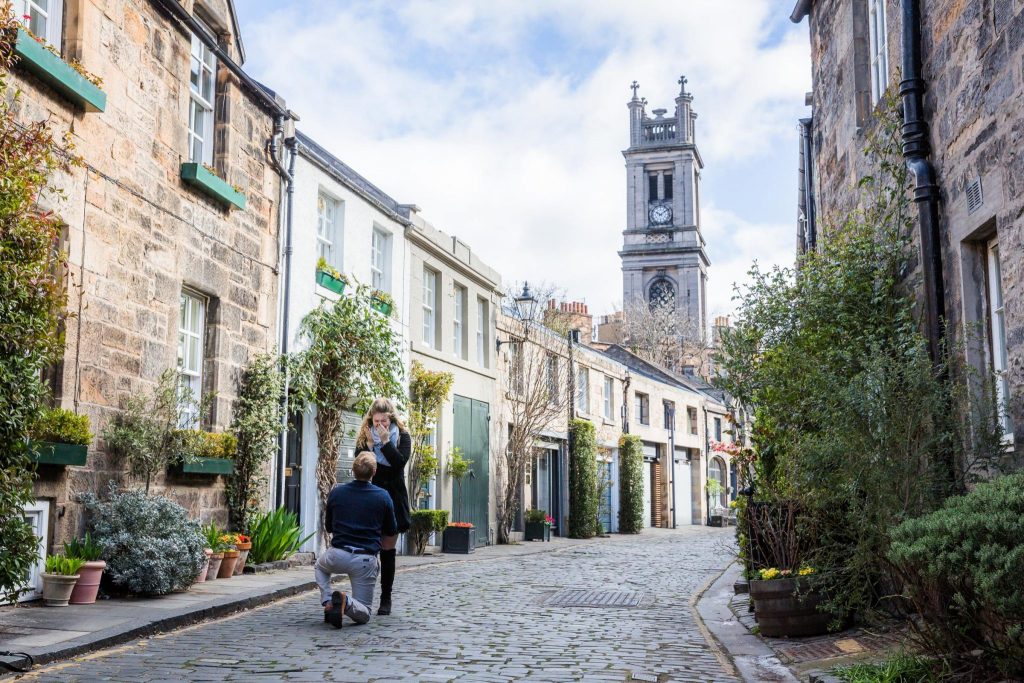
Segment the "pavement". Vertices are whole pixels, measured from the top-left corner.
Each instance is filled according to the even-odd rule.
[[[218,581],[158,600],[120,601],[120,607],[101,605],[66,608],[6,608],[0,612],[0,633],[17,624],[32,631],[21,641],[53,662],[17,678],[27,681],[249,681],[253,680],[350,681],[650,681],[654,683],[722,683],[740,680],[727,656],[708,635],[692,604],[733,559],[733,529],[689,527],[676,530],[646,530],[642,535],[489,547],[467,556],[400,557],[392,616],[374,617],[363,627],[348,622],[340,631],[324,624],[309,568]],[[216,618],[185,627],[166,621],[172,613],[178,618]],[[274,602],[247,609],[261,595]],[[131,628],[150,629],[138,637],[125,636]],[[95,649],[119,641],[120,646]]]

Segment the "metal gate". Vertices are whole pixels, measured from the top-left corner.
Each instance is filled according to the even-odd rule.
[[[470,472],[461,483],[461,496],[457,485],[453,493],[453,521],[470,521],[476,528],[476,542],[478,546],[487,545],[489,533],[489,405],[484,402],[455,395],[454,400],[454,423],[453,446],[461,449],[463,457],[471,461]],[[461,501],[461,516],[459,513]]]

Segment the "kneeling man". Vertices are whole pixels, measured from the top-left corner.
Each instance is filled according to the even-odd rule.
[[[376,459],[373,453],[365,451],[358,454],[352,466],[354,481],[336,485],[330,493],[325,510],[326,529],[331,533],[331,547],[316,561],[315,574],[325,612],[325,621],[341,629],[343,615],[348,615],[355,623],[364,624],[369,621],[374,589],[380,569],[378,557],[382,537],[398,534],[393,502],[387,491],[369,482],[376,471]],[[331,591],[330,579],[332,574],[348,574],[353,595],[347,596],[339,591]]]

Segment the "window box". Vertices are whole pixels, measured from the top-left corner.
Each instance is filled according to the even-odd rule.
[[[193,162],[186,162],[181,165],[180,176],[186,182],[225,206],[232,205],[240,209],[244,209],[246,205],[245,195],[235,189],[231,185],[201,164]]]
[[[59,443],[40,441],[30,441],[30,457],[33,462],[43,465],[74,466],[84,466],[86,463],[88,447],[83,445]]]
[[[389,317],[394,307],[390,302],[380,300],[376,298],[371,298],[371,307],[375,310]]]
[[[474,527],[465,527],[449,526],[445,528],[442,537],[442,553],[449,553],[468,554],[475,551],[476,541],[475,535],[476,531]]]
[[[90,112],[103,112],[106,104],[106,94],[98,87],[88,80],[61,58],[48,50],[23,29],[19,28],[14,51],[20,58],[19,63],[49,85],[66,99]]]
[[[226,458],[211,458],[203,457],[191,462],[178,463],[172,467],[178,471],[184,473],[212,475],[229,475],[234,473],[234,461]]]
[[[342,294],[346,285],[346,281],[335,277],[331,274],[322,270],[316,270],[316,284],[338,294]]]

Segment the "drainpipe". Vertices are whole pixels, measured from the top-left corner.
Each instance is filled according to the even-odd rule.
[[[710,526],[710,495],[707,488],[707,484],[709,480],[710,446],[710,441],[708,423],[708,412],[706,406],[702,407],[705,425],[705,484],[704,489],[706,513],[705,521],[705,525]]]
[[[940,366],[944,357],[943,338],[945,319],[944,285],[942,267],[941,241],[938,206],[940,198],[934,165],[930,162],[929,126],[924,116],[923,97],[925,82],[921,75],[921,57],[920,14],[918,0],[901,0],[902,30],[902,67],[903,79],[900,84],[904,116],[902,148],[907,167],[914,177],[914,201],[918,205],[928,339],[931,358],[936,367]]]
[[[676,509],[677,505],[675,483],[676,468],[675,447],[675,409],[674,405],[669,410],[669,455],[671,466],[671,475],[670,480],[672,507],[672,528],[677,529],[676,514]]]

